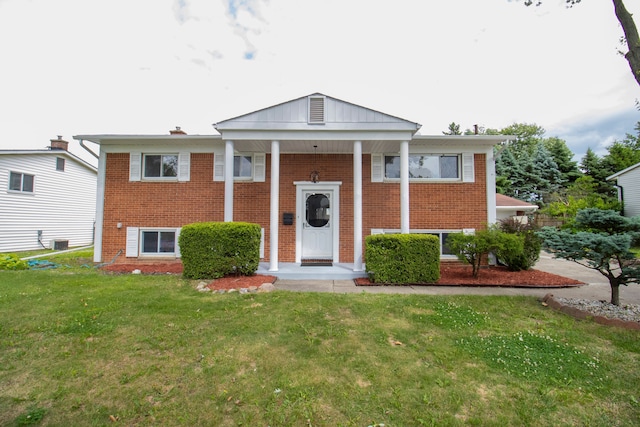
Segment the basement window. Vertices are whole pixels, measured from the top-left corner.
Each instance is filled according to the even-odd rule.
[[[141,253],[144,255],[151,255],[155,254],[166,255],[171,255],[175,254],[176,242],[176,235],[175,231],[164,231],[150,230],[141,232]]]

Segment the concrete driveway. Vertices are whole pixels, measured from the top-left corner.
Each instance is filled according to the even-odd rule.
[[[550,293],[557,297],[578,298],[609,301],[611,293],[609,284],[606,278],[596,271],[572,262],[554,258],[547,253],[543,252],[538,262],[534,267],[535,269],[563,276],[584,282],[585,286],[566,288],[514,288],[492,287],[440,286],[356,286],[352,280],[277,280],[274,285],[277,289],[295,291],[318,292],[355,293],[421,294],[430,295],[524,295],[540,297]],[[640,304],[640,284],[632,284],[620,287],[620,304]]]

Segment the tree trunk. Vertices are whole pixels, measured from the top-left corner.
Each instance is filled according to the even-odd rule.
[[[629,50],[625,55],[631,69],[633,75],[639,85],[640,85],[640,37],[636,26],[632,16],[626,9],[622,0],[613,0],[616,16],[622,27],[624,32],[627,45]]]
[[[619,298],[619,284],[611,284],[611,299],[610,303],[614,305],[619,306],[620,303]]]

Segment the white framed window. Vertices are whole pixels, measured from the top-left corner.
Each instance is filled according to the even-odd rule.
[[[413,230],[409,230],[411,234],[429,234],[438,237],[440,244],[440,257],[443,259],[455,259],[456,257],[451,251],[446,242],[449,234],[462,232],[464,230],[446,230],[417,229]],[[398,229],[372,229],[370,234],[397,234],[402,231]]]
[[[34,175],[16,172],[11,171],[9,175],[9,190],[11,191],[27,193],[34,193],[35,183],[35,177]]]
[[[233,179],[236,181],[243,181],[264,182],[266,171],[266,153],[235,153],[233,163]],[[225,166],[224,155],[220,154],[214,154],[214,168],[213,181],[225,181]]]
[[[139,181],[142,179],[150,181],[190,181],[190,158],[191,154],[189,152],[171,153],[149,153],[131,152],[129,154],[130,158],[129,181]]]
[[[241,154],[237,155],[234,155],[233,175],[235,180],[251,180],[253,177],[253,156],[249,154]]]
[[[59,171],[64,171],[65,169],[65,159],[60,157],[57,157],[56,160],[56,170]]]
[[[460,180],[461,176],[460,170],[461,156],[457,154],[409,154],[409,180]],[[384,175],[386,179],[400,179],[400,155],[384,155]]]
[[[171,257],[171,256],[180,257],[178,239],[180,232],[180,228],[154,228],[132,227],[127,227],[126,244],[126,257],[144,257],[148,256]]]
[[[175,230],[141,230],[140,241],[140,253],[143,255],[174,255],[176,248],[176,235]]]
[[[173,178],[177,179],[178,173],[178,154],[143,154],[143,178]]]

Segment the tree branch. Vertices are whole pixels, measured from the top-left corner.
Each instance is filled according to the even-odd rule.
[[[624,55],[628,62],[634,77],[640,86],[640,37],[636,26],[632,16],[626,9],[622,0],[613,0],[614,7],[616,16],[622,27],[624,32],[626,41],[629,51]]]

